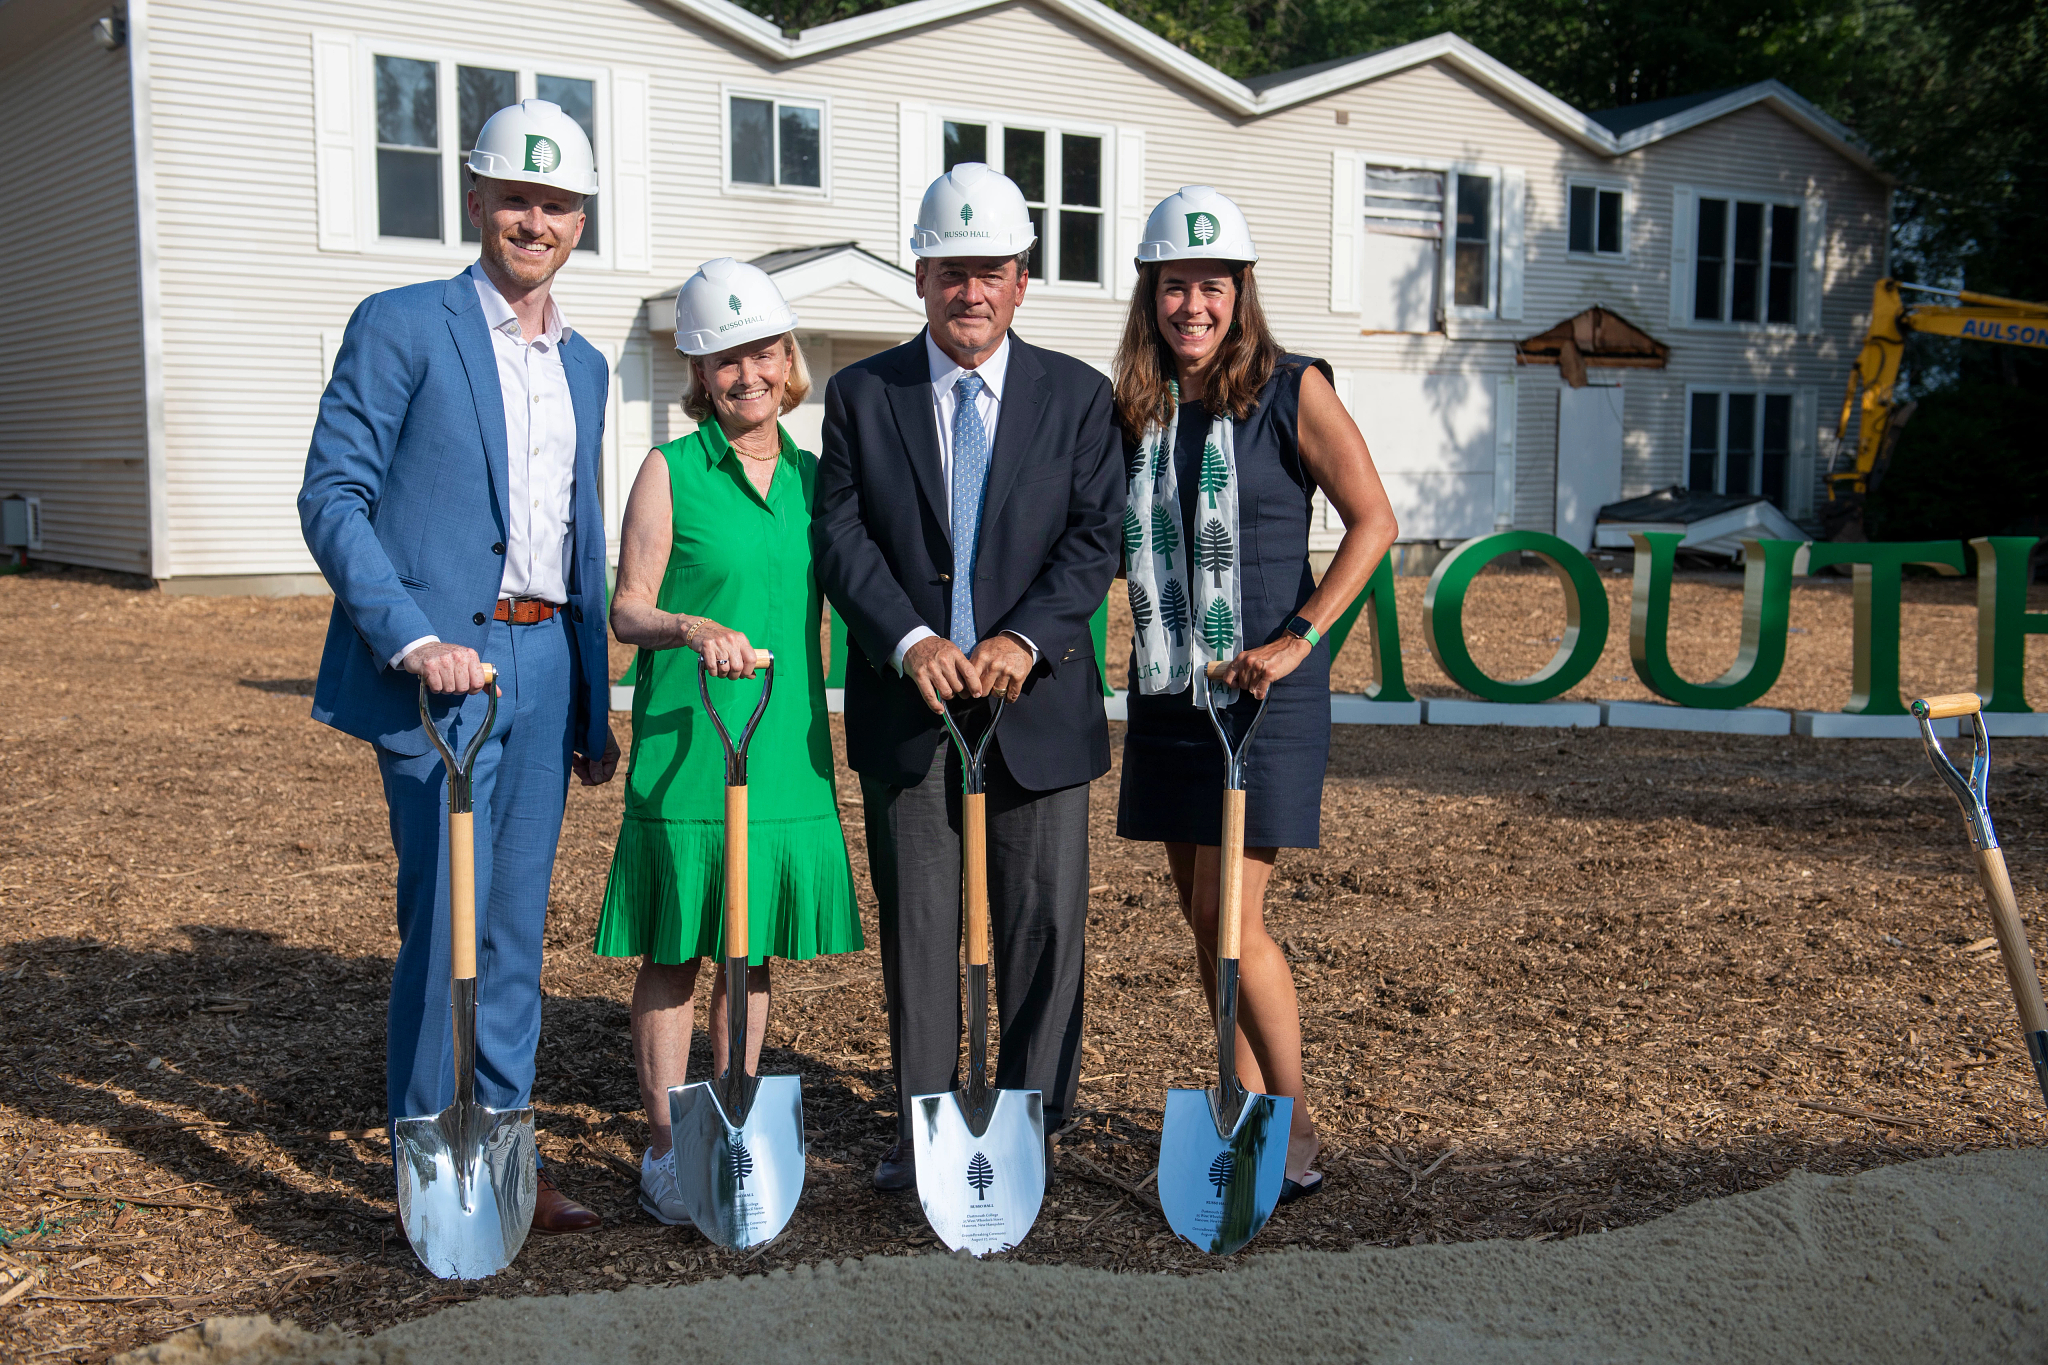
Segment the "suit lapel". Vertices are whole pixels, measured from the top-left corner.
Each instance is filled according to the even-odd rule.
[[[1000,415],[998,419],[984,496],[979,549],[985,548],[991,527],[996,524],[1010,489],[1016,481],[1044,413],[1046,394],[1043,368],[1036,358],[1035,350],[1013,334]]]
[[[916,481],[950,546],[950,502],[945,481],[934,414],[931,383],[923,333],[899,350],[899,367],[889,382],[889,397],[909,463]]]
[[[571,565],[578,563],[587,535],[593,530],[602,537],[601,484],[598,475],[598,454],[607,396],[591,361],[592,347],[574,337],[563,344],[562,355],[577,427],[574,485],[575,505]]]
[[[485,449],[486,462],[499,528],[508,528],[508,445],[502,394],[493,345],[470,277],[466,272],[449,281],[443,300],[452,315],[447,322],[466,372]]]

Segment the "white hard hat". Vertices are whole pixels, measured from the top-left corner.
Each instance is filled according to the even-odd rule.
[[[1188,185],[1163,200],[1150,212],[1136,258],[1137,263],[1190,259],[1210,259],[1246,263],[1257,262],[1258,256],[1244,214],[1233,201],[1208,185]]]
[[[931,184],[922,198],[910,244],[915,256],[922,257],[1012,257],[1031,248],[1037,237],[1023,194],[1013,181],[982,163],[962,162]]]
[[[692,356],[710,355],[740,344],[786,333],[797,327],[798,318],[768,275],[757,267],[726,256],[706,262],[677,290],[674,340],[679,351]]]
[[[530,99],[498,110],[485,122],[465,164],[475,175],[495,179],[537,183],[584,196],[596,194],[598,184],[590,142],[579,124],[554,102]]]

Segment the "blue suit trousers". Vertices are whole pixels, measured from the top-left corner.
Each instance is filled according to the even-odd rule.
[[[495,666],[502,693],[496,722],[474,768],[478,983],[476,1090],[478,1102],[494,1108],[517,1108],[530,1103],[540,1025],[540,984],[544,922],[568,784],[573,731],[571,644],[561,616],[526,626],[493,621],[482,659]],[[453,1102],[455,1087],[451,1010],[446,768],[437,751],[410,757],[379,747],[377,752],[397,858],[397,925],[401,942],[392,981],[387,1028],[387,1104],[391,1118],[430,1116]],[[481,695],[435,702],[431,714],[459,758],[484,721],[488,699]]]

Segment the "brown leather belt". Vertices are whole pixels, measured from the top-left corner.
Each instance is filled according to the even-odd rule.
[[[523,625],[544,622],[552,618],[561,608],[536,598],[498,598],[496,604],[494,616],[497,621]]]

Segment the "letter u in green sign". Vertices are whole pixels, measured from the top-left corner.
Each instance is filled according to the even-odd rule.
[[[1636,550],[1630,626],[1630,659],[1637,677],[1654,693],[1682,706],[1710,709],[1731,709],[1750,705],[1766,694],[1779,678],[1784,663],[1793,565],[1804,541],[1745,540],[1745,576],[1740,647],[1732,667],[1711,683],[1690,683],[1680,676],[1670,662],[1668,648],[1673,564],[1683,533],[1648,532],[1631,534]]]

